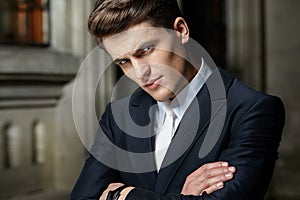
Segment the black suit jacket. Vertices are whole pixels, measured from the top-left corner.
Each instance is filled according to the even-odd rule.
[[[97,155],[100,138],[96,136],[95,149],[87,160],[79,178],[71,194],[71,199],[98,199],[109,183],[118,182],[137,187],[129,193],[126,199],[131,200],[179,199],[186,200],[218,199],[231,200],[263,199],[271,179],[276,161],[278,157],[278,149],[284,124],[284,106],[279,98],[258,92],[248,87],[222,70],[217,69],[221,75],[225,88],[226,105],[221,105],[219,111],[213,111],[217,115],[225,109],[226,114],[220,134],[211,149],[203,156],[199,155],[200,150],[205,144],[209,126],[215,118],[212,114],[212,102],[221,100],[212,98],[206,83],[194,100],[198,105],[198,111],[190,105],[178,127],[184,127],[183,133],[176,133],[166,156],[166,160],[170,151],[179,149],[183,151],[181,156],[169,165],[165,167],[157,174],[155,170],[137,173],[125,172],[111,168],[109,164],[103,164],[96,159]],[[225,183],[224,188],[216,191],[209,195],[205,193],[201,196],[188,196],[180,195],[183,185],[187,176],[204,164],[217,161],[226,161],[237,169],[233,179]],[[100,122],[101,128],[112,143],[130,152],[141,153],[153,152],[153,137],[151,131],[142,133],[149,137],[138,138],[126,133],[118,127],[114,119],[111,108],[111,104],[109,104]],[[150,107],[156,103],[154,99],[143,91],[139,90],[130,97],[129,104],[129,113],[135,123],[141,126],[151,125],[151,116]],[[181,147],[182,142],[186,137],[184,132],[188,133],[193,124],[197,124],[197,133],[192,139],[192,143],[186,148]],[[118,115],[122,118],[124,105],[121,100],[115,103],[118,107]],[[142,162],[148,162],[149,166],[153,165],[154,159],[150,159]],[[113,166],[117,165],[122,166],[117,159],[113,161]],[[113,157],[113,152],[101,153]],[[199,121],[195,121],[196,117],[200,113]],[[133,169],[136,164],[132,163]]]

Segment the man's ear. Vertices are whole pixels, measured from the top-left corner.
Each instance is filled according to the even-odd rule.
[[[181,39],[182,44],[184,44],[188,42],[189,38],[189,29],[187,24],[184,18],[180,17],[177,17],[175,20],[173,27],[174,29],[177,33],[177,34]]]

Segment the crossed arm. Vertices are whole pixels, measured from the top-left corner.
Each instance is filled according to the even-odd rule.
[[[180,194],[168,194],[162,196],[150,191],[139,188],[128,187],[122,191],[120,199],[133,200],[137,199],[142,200],[180,200],[228,199],[232,200],[236,199],[251,200],[263,199],[265,193],[267,189],[272,176],[275,163],[278,154],[277,150],[281,136],[284,122],[284,109],[280,100],[268,97],[261,100],[236,116],[234,122],[237,126],[231,125],[231,138],[227,148],[222,150],[221,155],[215,160],[221,160],[228,161],[230,165],[236,167],[230,171],[228,166],[222,166],[221,162],[207,164],[202,166],[187,177]],[[71,199],[95,199],[105,200],[108,191],[112,190],[121,185],[123,183],[110,184],[107,189],[107,184],[114,183],[120,179],[113,178],[118,175],[110,171],[106,171],[108,168],[99,164],[94,158],[83,170],[82,174],[73,191]],[[224,176],[230,174],[235,176]],[[110,173],[109,177],[106,172]]]
[[[191,195],[198,196],[205,192],[209,194],[215,191],[224,187],[224,182],[232,179],[236,170],[234,166],[229,166],[227,162],[216,162],[212,163],[209,163],[202,166],[188,176],[185,181],[184,185],[181,192],[182,195]],[[114,190],[119,187],[123,185],[122,183],[111,183],[107,188],[101,195],[100,200],[106,200],[109,191]],[[119,200],[125,200],[127,196],[134,187],[129,186],[122,190],[118,199]]]

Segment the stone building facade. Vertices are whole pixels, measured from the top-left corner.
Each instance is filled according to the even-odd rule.
[[[49,47],[37,47],[22,45],[0,45],[0,178],[0,199],[7,199],[11,197],[30,193],[54,190],[69,193],[75,182],[86,157],[87,153],[77,133],[76,127],[80,127],[82,132],[91,133],[98,124],[94,124],[93,116],[102,112],[110,98],[117,75],[116,71],[108,70],[95,91],[94,84],[98,79],[99,69],[95,68],[86,73],[77,73],[81,64],[95,46],[95,43],[87,31],[87,19],[95,0],[49,0]],[[300,199],[300,174],[299,147],[300,137],[299,133],[300,107],[298,103],[300,96],[300,68],[298,67],[300,59],[300,15],[298,11],[300,7],[300,1],[296,0],[222,0],[225,29],[224,37],[225,41],[225,68],[252,87],[282,97],[286,107],[286,124],[281,145],[279,158],[267,199]],[[83,117],[78,121],[74,122],[72,105],[72,95],[74,82],[76,74],[82,85],[76,89],[80,94],[76,102],[76,109]],[[192,2],[181,0],[180,4],[183,9],[191,7]],[[93,99],[96,103],[95,107],[87,106]]]

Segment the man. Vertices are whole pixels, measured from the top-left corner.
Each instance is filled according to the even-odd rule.
[[[94,146],[90,151],[90,155],[72,192],[71,199],[113,199],[126,200],[180,199],[184,200],[213,199],[263,199],[271,179],[277,157],[277,152],[284,123],[284,109],[281,101],[276,97],[264,94],[249,88],[219,68],[214,68],[208,58],[192,44],[187,23],[181,15],[176,0],[98,0],[89,20],[89,29],[96,38],[99,45],[105,50],[128,77],[141,87],[129,97],[110,103],[101,118],[99,131],[96,135]]]

